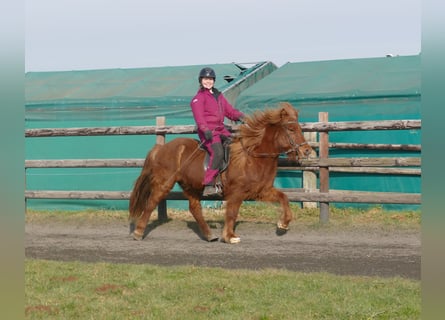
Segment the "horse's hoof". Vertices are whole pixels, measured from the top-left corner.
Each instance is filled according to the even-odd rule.
[[[288,231],[289,229],[289,227],[283,224],[279,221],[277,224],[277,228],[284,231]]]
[[[210,235],[207,237],[207,241],[210,242],[218,241],[219,239],[219,237],[217,236]]]
[[[134,232],[131,234],[134,240],[141,241],[143,239],[143,235],[140,234],[136,232]]]
[[[238,237],[233,237],[229,239],[229,243],[231,244],[235,244],[240,242],[242,240]]]
[[[289,227],[285,226],[280,222],[278,222],[277,225],[276,233],[278,236],[282,236],[282,235],[286,234],[289,229]]]

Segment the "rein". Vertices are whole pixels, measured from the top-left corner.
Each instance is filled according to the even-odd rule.
[[[284,125],[281,126],[284,128],[288,138],[289,142],[289,143],[292,147],[286,151],[281,152],[277,153],[257,153],[247,150],[248,149],[244,146],[241,135],[239,140],[243,150],[246,154],[252,157],[259,158],[276,158],[280,156],[282,154],[288,154],[293,152],[297,152],[299,147],[303,145],[307,145],[308,144],[307,140],[300,144],[297,144],[291,137],[289,133],[289,129]]]

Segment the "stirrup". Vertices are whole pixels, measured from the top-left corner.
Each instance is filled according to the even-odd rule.
[[[220,186],[216,185],[206,185],[204,188],[203,192],[203,196],[220,195],[222,195],[222,190]]]
[[[218,183],[215,185],[215,188],[218,195],[222,195],[223,193],[222,185]]]

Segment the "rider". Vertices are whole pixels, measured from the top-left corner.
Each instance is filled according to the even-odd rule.
[[[191,101],[190,105],[198,130],[198,135],[202,144],[209,153],[209,164],[205,173],[203,183],[204,187],[203,196],[221,193],[215,186],[215,178],[223,164],[223,149],[222,142],[229,137],[231,134],[224,125],[225,116],[234,121],[239,121],[245,116],[242,112],[236,109],[230,104],[219,90],[214,87],[216,76],[215,72],[212,68],[206,67],[200,71],[198,79],[200,88]]]

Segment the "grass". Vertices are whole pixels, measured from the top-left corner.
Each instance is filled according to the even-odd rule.
[[[338,276],[323,273],[298,273],[282,270],[230,270],[189,266],[159,267],[148,265],[134,265],[101,263],[61,262],[26,259],[25,264],[25,314],[27,319],[192,319],[352,319],[418,319],[420,315],[420,282],[399,278],[386,278]]]
[[[383,228],[409,228],[420,229],[421,215],[421,211],[387,211],[378,206],[373,207],[369,209],[345,208],[337,208],[331,205],[330,210],[330,222],[322,227],[341,227],[346,228],[350,227]],[[32,221],[48,219],[55,221],[59,220],[82,219],[83,221],[110,220],[120,220],[126,222],[128,218],[128,212],[121,210],[94,210],[72,211],[43,211],[28,209],[26,216],[27,221]],[[272,203],[254,203],[246,203],[241,206],[238,221],[244,221],[270,223],[276,223],[280,213],[280,208]],[[303,209],[297,204],[291,202],[291,208],[294,214],[294,220],[291,224],[291,228],[306,227],[316,228],[320,227],[319,220],[319,208],[309,208]],[[204,215],[207,221],[224,221],[224,208],[215,209],[209,208],[204,208]],[[168,217],[172,219],[192,221],[193,217],[187,210],[168,209]],[[151,217],[151,221],[157,219],[156,209]]]

